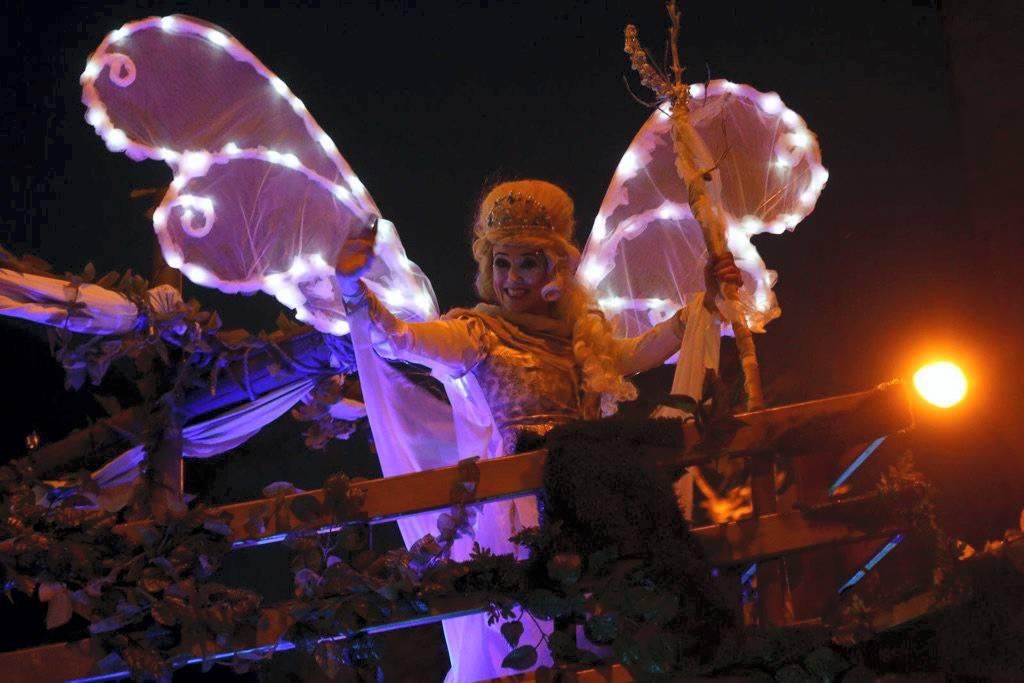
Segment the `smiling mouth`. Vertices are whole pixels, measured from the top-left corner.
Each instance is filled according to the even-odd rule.
[[[512,299],[516,299],[524,297],[527,295],[529,290],[525,288],[505,288],[504,292],[506,296]]]

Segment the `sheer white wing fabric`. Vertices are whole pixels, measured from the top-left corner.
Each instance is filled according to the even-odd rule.
[[[377,206],[332,142],[289,88],[234,38],[216,26],[186,16],[167,16],[129,23],[108,35],[90,57],[81,79],[86,117],[111,150],[123,152],[135,160],[159,159],[171,166],[175,180],[153,218],[166,261],[197,283],[227,292],[267,291],[320,331],[343,335],[348,329],[334,284],[331,265],[345,239],[381,215]],[[379,244],[378,258],[367,279],[394,312],[402,317],[421,319],[436,316],[436,303],[428,280],[406,256],[395,230]]]
[[[331,141],[287,85],[224,30],[200,20],[178,15],[132,22],[108,35],[89,59],[81,80],[88,121],[111,149],[137,160],[160,159],[174,170],[175,180],[153,219],[167,261],[197,283],[231,292],[268,291],[320,330],[342,335],[350,330],[336,292],[330,264],[349,235],[380,215],[376,205]],[[414,390],[373,353],[362,336],[356,342],[360,374],[385,476],[453,464],[459,457],[490,455],[494,423],[473,380],[446,380],[454,409]],[[403,318],[430,319],[437,317],[436,302],[428,280],[406,255],[394,225],[382,219],[377,226],[377,260],[364,280],[390,310]],[[421,532],[437,532],[430,523]]]
[[[750,238],[764,232],[778,234],[792,230],[813,208],[828,176],[822,164],[816,138],[801,118],[774,93],[761,93],[749,86],[718,80],[690,87],[690,121],[710,151],[711,193],[728,218],[727,243],[743,273],[742,304],[749,327],[757,332],[781,313],[772,289],[777,275],[767,268]],[[631,143],[618,166],[594,224],[578,274],[597,294],[599,303],[621,335],[636,336],[681,308],[696,293],[704,290],[703,271],[708,256],[702,233],[688,206],[686,190],[676,171],[668,103],[653,113]]]

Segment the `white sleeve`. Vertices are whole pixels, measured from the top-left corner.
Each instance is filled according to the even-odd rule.
[[[418,322],[407,322],[398,318],[385,308],[372,292],[364,287],[363,296],[346,300],[350,324],[368,327],[374,348],[383,356],[424,365],[436,374],[456,378],[468,373],[486,356],[490,346],[490,336],[484,325],[474,318],[457,318]]]
[[[652,369],[663,363],[685,347],[688,353],[687,361],[693,361],[694,367],[698,367],[702,382],[704,367],[718,368],[719,358],[719,331],[713,315],[703,305],[703,294],[693,296],[689,303],[674,316],[662,322],[636,337],[618,340],[618,351],[623,375],[628,375]],[[683,345],[684,339],[691,339],[689,344]]]

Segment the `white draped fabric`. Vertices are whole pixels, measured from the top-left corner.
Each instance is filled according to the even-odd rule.
[[[208,458],[225,452],[245,442],[268,424],[284,414],[309,393],[315,383],[313,379],[304,379],[289,384],[205,421],[186,426],[183,431],[183,456],[193,458]],[[124,485],[133,482],[139,475],[139,468],[144,456],[144,448],[140,445],[126,451],[92,475],[101,488]],[[355,408],[352,412],[353,420],[365,412]]]
[[[441,402],[421,388],[411,384],[378,355],[370,332],[372,328],[365,306],[350,313],[352,341],[367,413],[384,477],[452,465],[461,459],[472,457],[487,459],[502,456],[501,438],[479,384],[471,374],[454,379],[441,367],[431,369],[445,386],[451,405]],[[444,620],[442,624],[451,660],[451,668],[445,680],[451,682],[486,680],[510,673],[499,666],[510,650],[499,630],[488,626],[486,614],[472,615]],[[450,556],[456,560],[468,559],[474,541],[497,554],[511,554],[518,549],[508,540],[519,528],[538,525],[537,508],[533,496],[509,501],[494,502],[483,506],[476,518],[473,537],[458,538]],[[427,534],[438,535],[438,512],[402,517],[398,523],[407,548]],[[539,642],[540,632],[527,620],[522,642]]]
[[[73,332],[98,335],[124,334],[138,324],[139,310],[132,301],[120,293],[92,284],[74,285],[63,279],[23,273],[7,269],[0,269],[0,315],[24,319],[41,324],[63,328]],[[170,313],[181,301],[180,293],[168,285],[161,285],[148,291],[148,304],[156,313]]]
[[[672,395],[683,395],[700,398],[702,394],[706,370],[711,369],[717,371],[719,367],[721,338],[720,326],[715,318],[703,305],[705,293],[699,292],[693,295],[677,361],[671,389]],[[689,469],[675,484],[675,490],[680,506],[688,520],[693,520],[693,478]],[[682,417],[682,413],[676,409],[663,406],[655,411],[655,417]]]
[[[127,333],[139,323],[139,310],[132,301],[120,293],[92,284],[75,285],[63,279],[0,269],[0,314],[85,334],[110,335]],[[311,379],[303,379],[281,387],[254,400],[205,420],[188,426],[183,431],[183,457],[208,458],[225,452],[243,443],[308,395],[315,382]],[[143,456],[143,447],[137,446],[123,453],[92,475],[101,488],[127,484],[136,479]],[[180,293],[171,286],[161,285],[146,292],[150,311],[159,316],[172,313],[182,301]],[[335,419],[354,420],[365,417],[366,411],[362,403],[346,400],[331,407],[331,414]]]

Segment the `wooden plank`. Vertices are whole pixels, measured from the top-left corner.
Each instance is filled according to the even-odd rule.
[[[822,606],[834,600],[838,588],[878,550],[880,539],[869,539],[856,542],[844,543],[841,547],[827,546],[787,556],[786,561],[795,619],[804,620],[821,616]],[[797,481],[799,505],[819,505],[830,501],[829,489],[841,473],[864,452],[871,442],[863,442],[837,452],[824,454],[820,457],[794,458],[793,465]],[[883,450],[894,441],[890,436],[878,451]],[[850,490],[850,481],[843,488]],[[875,452],[874,459],[881,453]]]
[[[868,391],[736,415],[748,425],[740,429],[724,448],[725,454],[739,456],[766,449],[784,453],[791,456],[811,455],[840,449],[887,434],[898,432],[913,427],[913,417],[907,388],[901,381],[892,381]],[[696,443],[688,439],[687,444]]]
[[[780,557],[759,561],[756,572],[757,599],[756,612],[760,624],[784,625],[789,622],[791,616],[787,609],[787,585],[784,561]],[[751,491],[754,519],[763,519],[777,512],[775,466],[773,457],[754,458],[752,464]]]
[[[182,507],[184,491],[183,437],[176,418],[172,416],[161,431],[156,449],[150,456],[150,464],[153,476],[151,481],[147,482],[149,489],[148,503],[152,514],[158,518],[165,518],[170,510]]]
[[[740,415],[746,425],[735,433],[724,448],[729,455],[763,457],[781,445],[794,454],[810,454],[814,439],[826,438],[832,442],[851,438],[853,443],[910,426],[912,422],[905,388],[899,383],[892,383],[867,392]],[[220,507],[213,511],[229,516],[236,543],[241,546],[274,542],[295,531],[316,527],[327,530],[349,522],[384,523],[405,515],[451,507],[451,488],[466,478],[458,465],[433,470],[362,482],[352,485],[363,497],[361,513],[348,520],[325,517],[304,522],[291,513],[291,504],[296,497],[307,496],[322,502],[325,494],[319,490],[279,499],[262,499]],[[542,487],[545,451],[539,450],[517,455],[476,462],[480,478],[472,501],[483,502],[504,499],[534,493]],[[691,445],[699,442],[699,435],[691,421],[684,424],[686,449],[684,453],[664,451],[658,457],[676,468],[708,461],[710,456]],[[135,538],[144,521],[117,526],[117,531]],[[261,519],[266,528],[255,534],[252,520]]]
[[[889,522],[873,525],[846,521],[865,517],[867,513],[891,497],[875,494],[832,504],[819,510],[796,510],[747,519],[725,525],[702,527],[692,530],[704,545],[711,563],[720,566],[753,562],[782,555],[844,542],[883,537],[896,532],[896,523]]]
[[[312,520],[301,521],[292,511],[292,505],[298,498],[311,498],[322,504],[325,496],[323,489],[276,499],[261,499],[215,508],[210,513],[226,515],[234,532],[236,545],[242,547],[280,541],[285,535],[300,530],[325,532],[347,523],[383,523],[406,515],[451,507],[451,487],[465,479],[458,466],[454,466],[382,479],[371,480],[353,484],[351,489],[363,497],[361,512],[348,519],[335,519],[325,515]],[[527,453],[478,463],[480,477],[473,500],[478,502],[498,500],[528,494],[541,488],[545,451],[534,451]],[[139,540],[139,533],[148,522],[134,522],[116,526],[114,530],[134,540]],[[253,519],[261,519],[263,530],[256,534]]]

